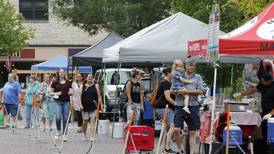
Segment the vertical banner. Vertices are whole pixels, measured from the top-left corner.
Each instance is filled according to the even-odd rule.
[[[219,32],[220,16],[220,12],[217,4],[215,4],[212,9],[212,11],[209,18],[209,22],[208,41],[208,48],[207,61],[212,62],[213,62],[214,66],[214,75],[213,94],[213,99],[211,115],[211,121],[210,134],[210,138],[209,153],[211,154],[212,150],[213,138],[213,128],[215,109],[216,97],[216,93],[217,75],[217,62],[219,54]]]
[[[208,46],[207,61],[212,62],[218,59],[219,49],[219,34],[220,16],[220,12],[219,8],[217,4],[215,4],[212,9],[211,14],[210,12],[209,22],[208,39]]]

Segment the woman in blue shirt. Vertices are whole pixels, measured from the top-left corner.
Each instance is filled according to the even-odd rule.
[[[12,128],[14,128],[14,124],[16,120],[15,118],[16,118],[18,108],[19,100],[21,93],[21,89],[20,85],[16,80],[16,75],[11,73],[8,76],[8,81],[4,86],[2,90],[3,94],[2,103],[3,103],[4,113],[6,116],[5,121],[8,121],[9,116],[6,115],[11,115],[12,119]]]

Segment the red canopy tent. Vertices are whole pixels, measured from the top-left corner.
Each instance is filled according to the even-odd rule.
[[[247,54],[250,55],[265,55],[274,54],[274,3],[272,3],[269,7],[251,20],[242,26],[231,32],[219,39],[219,48],[220,54],[237,55]]]
[[[263,57],[271,55],[274,55],[274,2],[269,7],[251,20],[245,24],[229,33],[220,37],[219,42],[219,48],[220,60],[224,57],[252,57],[250,56],[257,57]],[[205,54],[205,51],[198,52],[199,49],[203,50],[202,45],[204,45],[203,40],[197,40],[195,41],[189,41],[189,50],[188,54],[191,55]],[[202,47],[197,48],[198,43]],[[196,48],[192,46],[196,44]],[[196,49],[194,53],[193,49]]]

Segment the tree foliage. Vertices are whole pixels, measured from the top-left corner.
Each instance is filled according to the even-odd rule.
[[[261,12],[272,3],[274,2],[274,0],[239,0],[230,0],[232,3],[236,5],[243,14],[243,15],[245,18],[246,19],[242,21],[245,22],[247,20],[251,20],[249,19],[255,16]]]
[[[255,16],[262,11],[273,2],[274,2],[274,0],[220,0],[172,0],[171,5],[173,11],[178,12],[180,11],[205,23],[208,23],[209,15],[213,4],[218,4],[220,9],[221,15],[220,29],[226,32],[232,31],[234,29],[238,27]]]
[[[19,52],[21,49],[27,45],[27,41],[33,36],[32,30],[29,29],[29,30],[24,27],[23,24],[24,19],[22,15],[17,13],[13,6],[8,2],[4,0],[0,0],[0,55],[3,56],[9,55],[13,53]]]
[[[96,33],[102,29],[105,29],[109,31],[115,31],[124,36],[128,36],[158,21],[170,15],[170,4],[171,0],[146,0],[142,1],[138,0],[76,0],[72,2],[67,0],[54,0],[52,4],[54,8],[54,13],[59,17],[68,21],[74,25],[79,27],[90,33],[91,35]]]
[[[209,17],[212,7],[214,3],[214,0],[172,0],[172,7],[173,11],[178,12],[180,11],[205,23],[208,23]],[[243,14],[241,10],[233,3],[228,0],[219,0],[218,2],[221,14],[220,17],[221,15],[220,29],[226,32],[230,31],[236,28],[241,24],[244,17],[241,15]]]

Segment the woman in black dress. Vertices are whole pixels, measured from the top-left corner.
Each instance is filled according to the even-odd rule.
[[[95,119],[96,115],[96,111],[98,103],[101,103],[101,97],[99,87],[98,85],[94,83],[93,76],[92,74],[89,74],[86,79],[86,83],[81,86],[80,89],[79,95],[80,109],[82,110],[83,126],[84,137],[83,140],[87,140],[87,133],[86,135],[87,129],[87,125],[90,120],[90,126],[91,134],[90,141],[94,141],[93,133],[94,129]]]

